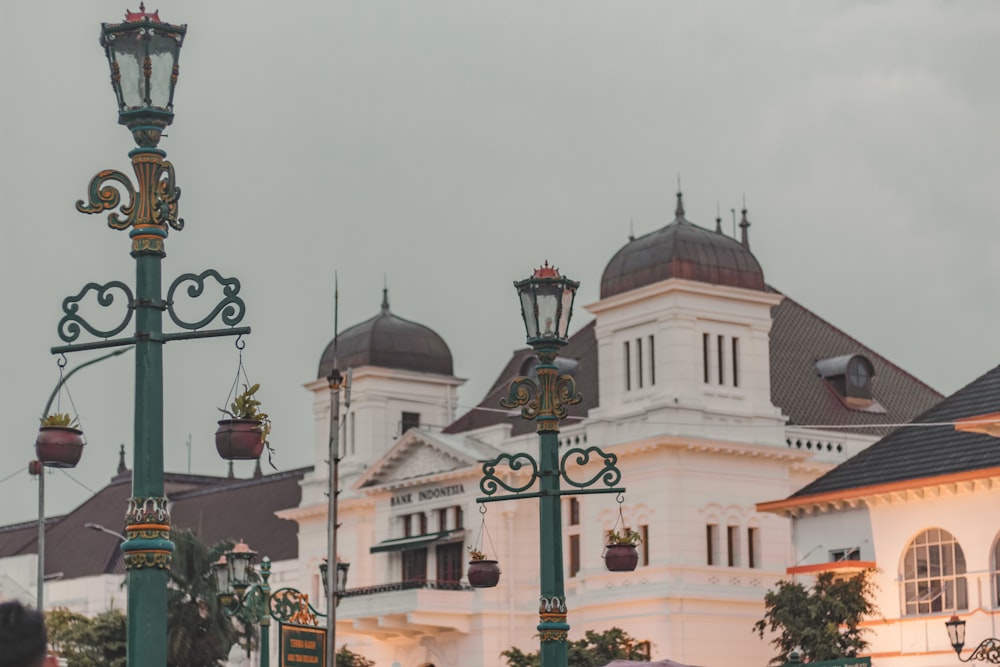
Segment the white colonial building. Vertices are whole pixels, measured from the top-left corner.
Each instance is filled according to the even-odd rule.
[[[906,422],[940,401],[939,394],[764,282],[763,270],[750,251],[745,210],[740,241],[688,222],[679,196],[675,219],[658,231],[631,240],[612,257],[601,277],[601,300],[584,306],[594,318],[575,333],[556,363],[574,377],[584,399],[561,424],[560,447],[598,446],[617,455],[627,491],[622,508],[626,523],[643,535],[639,567],[632,573],[607,573],[602,560],[603,537],[620,516],[614,495],[564,497],[563,548],[570,639],[616,626],[651,645],[651,656],[704,666],[765,665],[774,651],[750,631],[763,612],[763,595],[796,563],[790,519],[756,507],[763,499],[784,498],[875,442],[886,424]],[[304,475],[301,505],[277,514],[299,524],[299,587],[321,598],[315,567],[325,555],[328,524],[326,465],[331,409],[326,377],[332,369],[353,371],[349,402],[338,408],[343,424],[338,556],[351,563],[348,590],[337,611],[337,641],[388,667],[499,667],[504,649],[537,650],[539,575],[537,500],[488,503],[484,519],[479,512],[481,462],[504,452],[538,453],[534,425],[498,405],[515,375],[530,375],[536,360],[529,349],[515,351],[478,407],[457,416],[452,356],[445,342],[428,327],[394,316],[384,295],[380,314],[343,332],[323,353],[312,390],[316,426],[314,470]],[[485,522],[485,549],[504,571],[496,589],[471,589],[465,580],[466,545],[477,543]],[[835,559],[837,549],[859,545],[836,528],[820,539],[822,560]]]
[[[826,570],[848,574],[874,566],[878,614],[866,623],[874,667],[945,667],[958,664],[944,624],[953,614],[966,621],[966,657],[984,639],[1000,637],[1000,443],[1000,368],[995,368],[888,436],[784,500],[761,503],[757,509],[792,518],[796,566],[788,571],[808,582],[810,575]]]

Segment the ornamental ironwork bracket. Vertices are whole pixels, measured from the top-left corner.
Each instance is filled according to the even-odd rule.
[[[240,284],[237,278],[224,278],[215,269],[208,269],[199,274],[186,273],[180,276],[169,286],[166,300],[155,302],[149,300],[137,301],[129,287],[121,281],[112,281],[104,284],[88,283],[75,295],[64,298],[62,306],[63,316],[57,326],[58,337],[70,345],[52,347],[50,351],[54,354],[119,346],[132,345],[140,341],[168,342],[174,340],[251,334],[251,327],[237,327],[245,315],[245,304],[239,296]],[[223,296],[202,319],[192,322],[182,318],[175,312],[173,296],[182,283],[190,282],[185,291],[192,300],[204,296],[206,279],[210,276],[222,287]],[[172,333],[154,334],[150,332],[138,332],[132,337],[111,339],[129,326],[136,308],[151,307],[166,311],[174,323],[187,331]],[[95,292],[98,305],[106,308],[116,304],[116,296],[126,303],[121,321],[109,329],[99,329],[79,314],[80,304],[91,292]],[[84,330],[94,336],[105,340],[88,343],[74,343]],[[202,328],[218,318],[230,328],[202,330]]]
[[[967,658],[962,658],[959,653],[959,659],[963,662],[978,661],[987,662],[993,664],[1000,664],[1000,639],[994,638],[989,638],[982,641]]]
[[[585,449],[577,448],[569,449],[562,455],[558,471],[540,471],[537,461],[527,453],[501,454],[494,459],[482,462],[483,477],[480,482],[480,489],[486,495],[475,500],[480,503],[555,495],[570,495],[604,493],[624,493],[626,488],[615,486],[621,482],[621,472],[617,466],[617,455],[605,452],[595,445]],[[567,468],[567,462],[574,456],[573,463],[578,466],[584,466],[591,462],[592,454],[601,460],[603,466],[587,480],[579,481],[571,476]],[[510,484],[497,474],[497,467],[506,462],[506,469],[515,472],[527,467],[531,473],[526,482],[519,485]],[[529,491],[541,478],[553,475],[557,475],[573,488],[564,490],[549,490]],[[501,495],[496,495],[500,488],[511,493]],[[607,488],[588,488],[602,483]]]
[[[270,597],[268,612],[271,617],[280,623],[292,623],[304,625],[317,625],[316,617],[326,618],[326,614],[321,613],[310,605],[308,595],[293,588],[282,588],[273,592]]]

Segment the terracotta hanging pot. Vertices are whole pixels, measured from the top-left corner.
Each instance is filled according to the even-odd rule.
[[[218,421],[218,426],[215,436],[217,451],[222,458],[228,460],[254,460],[260,457],[265,445],[265,438],[262,421],[251,419],[227,419]]]
[[[475,588],[489,588],[497,586],[501,572],[497,561],[493,560],[473,560],[468,562],[468,579],[471,586]]]
[[[618,572],[626,572],[635,570],[638,563],[638,553],[635,545],[621,544],[606,545],[604,556],[606,567],[609,571]]]
[[[83,432],[79,429],[66,426],[41,426],[39,430],[35,445],[36,455],[39,461],[45,466],[60,468],[74,468],[80,460],[84,443]]]

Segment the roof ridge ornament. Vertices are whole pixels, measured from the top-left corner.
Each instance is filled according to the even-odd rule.
[[[748,234],[748,230],[751,224],[747,218],[747,211],[745,199],[745,193],[743,199],[742,218],[739,226],[741,229],[741,245],[748,250],[750,249]]]

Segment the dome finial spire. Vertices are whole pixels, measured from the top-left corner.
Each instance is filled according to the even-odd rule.
[[[630,220],[630,229],[628,237],[629,242],[633,241],[635,240],[634,229],[634,221],[631,217]]]
[[[127,467],[125,461],[125,446],[123,443],[120,445],[118,465],[117,468],[117,473],[121,474],[127,471]]]
[[[722,222],[721,215],[721,211],[718,201],[717,204],[717,216],[715,220],[716,224],[715,232],[720,234],[722,233],[721,222]]]
[[[743,198],[742,218],[739,226],[741,229],[741,245],[745,248],[749,250],[748,230],[750,226],[750,223],[747,218],[747,209],[746,207],[745,192]]]
[[[384,274],[383,297],[382,301],[381,308],[383,312],[388,312],[389,310],[388,292],[387,283],[387,275],[385,272]]]
[[[678,187],[676,195],[677,197],[677,202],[675,212],[676,219],[680,220],[684,219],[685,213],[683,203],[681,186],[680,181],[680,176],[678,173]]]

